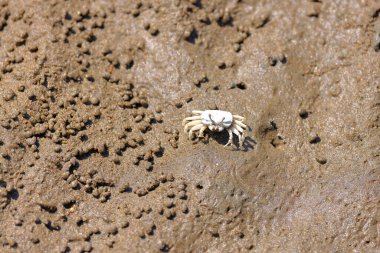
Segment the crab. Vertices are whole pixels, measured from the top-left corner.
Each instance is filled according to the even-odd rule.
[[[203,111],[199,110],[193,110],[192,112],[193,116],[185,118],[182,123],[184,127],[184,132],[189,134],[189,139],[192,139],[194,132],[199,131],[198,138],[204,138],[204,132],[207,128],[214,132],[221,132],[226,129],[229,134],[229,139],[227,143],[224,147],[231,145],[233,138],[233,134],[237,135],[239,139],[239,146],[241,147],[243,143],[244,139],[244,130],[248,127],[242,122],[246,119],[244,117],[237,115],[233,115],[231,112],[218,110],[207,110]]]

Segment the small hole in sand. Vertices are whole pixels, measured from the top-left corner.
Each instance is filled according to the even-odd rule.
[[[321,142],[321,138],[318,136],[314,137],[314,138],[310,140],[310,144],[317,144]]]
[[[299,113],[299,116],[303,119],[307,119],[309,115],[309,113],[307,111],[303,110]]]

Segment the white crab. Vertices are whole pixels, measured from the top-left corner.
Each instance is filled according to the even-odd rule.
[[[248,127],[242,122],[246,119],[244,117],[237,115],[233,115],[229,111],[213,110],[207,110],[203,111],[195,110],[191,113],[195,116],[185,118],[183,121],[184,129],[185,132],[189,131],[189,138],[192,139],[194,131],[199,131],[198,137],[202,138],[204,132],[207,128],[213,131],[220,132],[226,129],[229,134],[229,139],[225,147],[231,144],[233,139],[233,134],[237,135],[239,139],[239,144],[241,148],[244,140],[244,130]]]

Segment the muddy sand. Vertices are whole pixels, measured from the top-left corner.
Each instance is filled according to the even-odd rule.
[[[157,1],[89,0],[79,1],[49,0],[0,0],[0,252],[380,252],[380,2],[368,0],[332,1],[225,0]],[[243,148],[238,150],[236,137],[233,146],[223,148],[228,139],[228,132],[214,133],[207,131],[204,140],[188,140],[181,123],[194,110],[220,109],[244,116],[249,126]]]

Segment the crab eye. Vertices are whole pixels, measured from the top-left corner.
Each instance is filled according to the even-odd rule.
[[[227,127],[231,126],[232,122],[231,120],[225,120],[222,122],[223,126]]]
[[[210,119],[204,118],[206,119],[202,119],[203,124],[212,125],[212,123]]]

